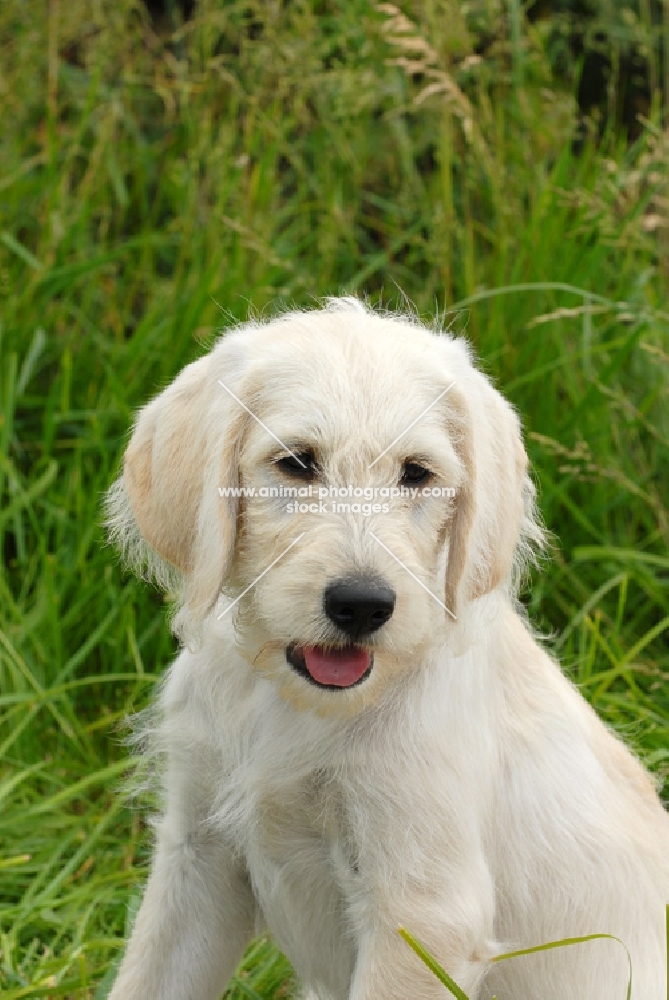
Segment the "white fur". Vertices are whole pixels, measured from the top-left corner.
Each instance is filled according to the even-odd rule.
[[[620,741],[611,734],[532,636],[514,601],[516,573],[540,539],[517,416],[472,362],[465,342],[427,331],[411,318],[376,314],[351,299],[232,331],[140,412],[121,479],[108,495],[110,531],[137,567],[176,587],[177,628],[187,644],[164,682],[153,746],[164,757],[165,799],[148,886],[111,999],[116,1000],[217,1000],[254,932],[266,925],[292,962],[310,1000],[400,1000],[445,997],[445,990],[396,934],[403,924],[432,952],[473,1000],[624,1000],[627,980],[626,954],[616,942],[600,941],[491,965],[494,954],[568,936],[607,932],[624,940],[632,956],[634,1000],[663,1000],[665,994],[664,907],[669,897],[669,823],[646,773]],[[457,486],[456,500],[422,498],[394,502],[388,514],[288,514],[281,499],[221,500],[218,485],[269,486],[288,482],[274,462],[285,451],[220,385],[219,379],[290,449],[315,448],[322,483],[395,484],[407,458],[430,462],[437,484]],[[283,654],[289,643],[318,644],[337,641],[321,604],[327,583],[365,571],[383,579],[398,595],[394,615],[368,642],[374,653],[373,673],[360,686],[323,691],[294,672]],[[453,380],[456,385],[404,432]],[[458,614],[455,622],[423,587]],[[397,443],[369,470],[368,465],[401,434]],[[217,617],[249,586],[232,612]],[[371,537],[373,532],[407,569]]]

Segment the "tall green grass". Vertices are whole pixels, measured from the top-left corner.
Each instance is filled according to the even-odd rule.
[[[0,986],[3,997],[93,997],[116,957],[145,873],[149,842],[143,822],[118,793],[126,765],[121,720],[145,703],[174,650],[161,597],[122,574],[100,531],[100,498],[114,477],[134,410],[203,349],[229,320],[346,290],[392,306],[406,294],[426,318],[437,315],[471,338],[483,362],[522,413],[545,520],[557,539],[553,558],[526,590],[529,610],[596,711],[630,742],[662,783],[669,770],[667,485],[669,340],[668,136],[653,122],[631,149],[613,134],[574,157],[575,101],[552,81],[541,29],[503,18],[504,5],[483,4],[499,40],[482,55],[474,51],[478,36],[453,0],[396,7],[359,0],[200,3],[193,21],[158,35],[139,0],[110,2],[5,0],[0,9],[0,464],[2,568],[0,584]],[[290,994],[290,969],[266,941],[252,950],[230,996],[271,998]]]

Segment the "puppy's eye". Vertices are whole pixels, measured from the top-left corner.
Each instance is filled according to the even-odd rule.
[[[400,485],[416,485],[427,482],[433,475],[430,470],[416,462],[405,462],[403,468],[400,480]]]
[[[288,455],[276,461],[276,465],[284,472],[292,477],[307,480],[313,480],[318,472],[313,454],[309,452],[301,452],[293,455]]]

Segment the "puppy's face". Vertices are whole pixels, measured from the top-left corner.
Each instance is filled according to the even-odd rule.
[[[472,366],[465,345],[416,326],[339,304],[326,311],[285,316],[265,326],[243,328],[225,338],[209,356],[189,368],[141,414],[126,459],[123,489],[113,496],[112,513],[120,524],[119,507],[128,496],[134,520],[148,545],[185,574],[184,615],[235,616],[236,638],[246,658],[298,708],[339,715],[352,714],[375,702],[401,672],[415,668],[440,635],[446,641],[459,607],[506,582],[521,528],[526,461],[514,412]]]
[[[273,678],[291,701],[323,711],[350,712],[370,703],[400,670],[409,669],[447,619],[444,583],[446,540],[464,470],[449,434],[445,400],[448,388],[432,338],[423,332],[334,324],[316,337],[306,323],[267,337],[248,376],[248,384],[263,386],[253,397],[253,418],[248,422],[239,458],[239,483],[250,494],[241,500],[233,578],[236,593],[250,588],[239,603],[238,636],[259,669]]]

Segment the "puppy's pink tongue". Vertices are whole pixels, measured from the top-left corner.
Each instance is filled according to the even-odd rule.
[[[317,646],[305,646],[302,650],[307,670],[312,677],[320,684],[342,687],[348,687],[356,683],[365,673],[369,668],[371,660],[370,652],[357,647],[342,649],[327,649]]]

